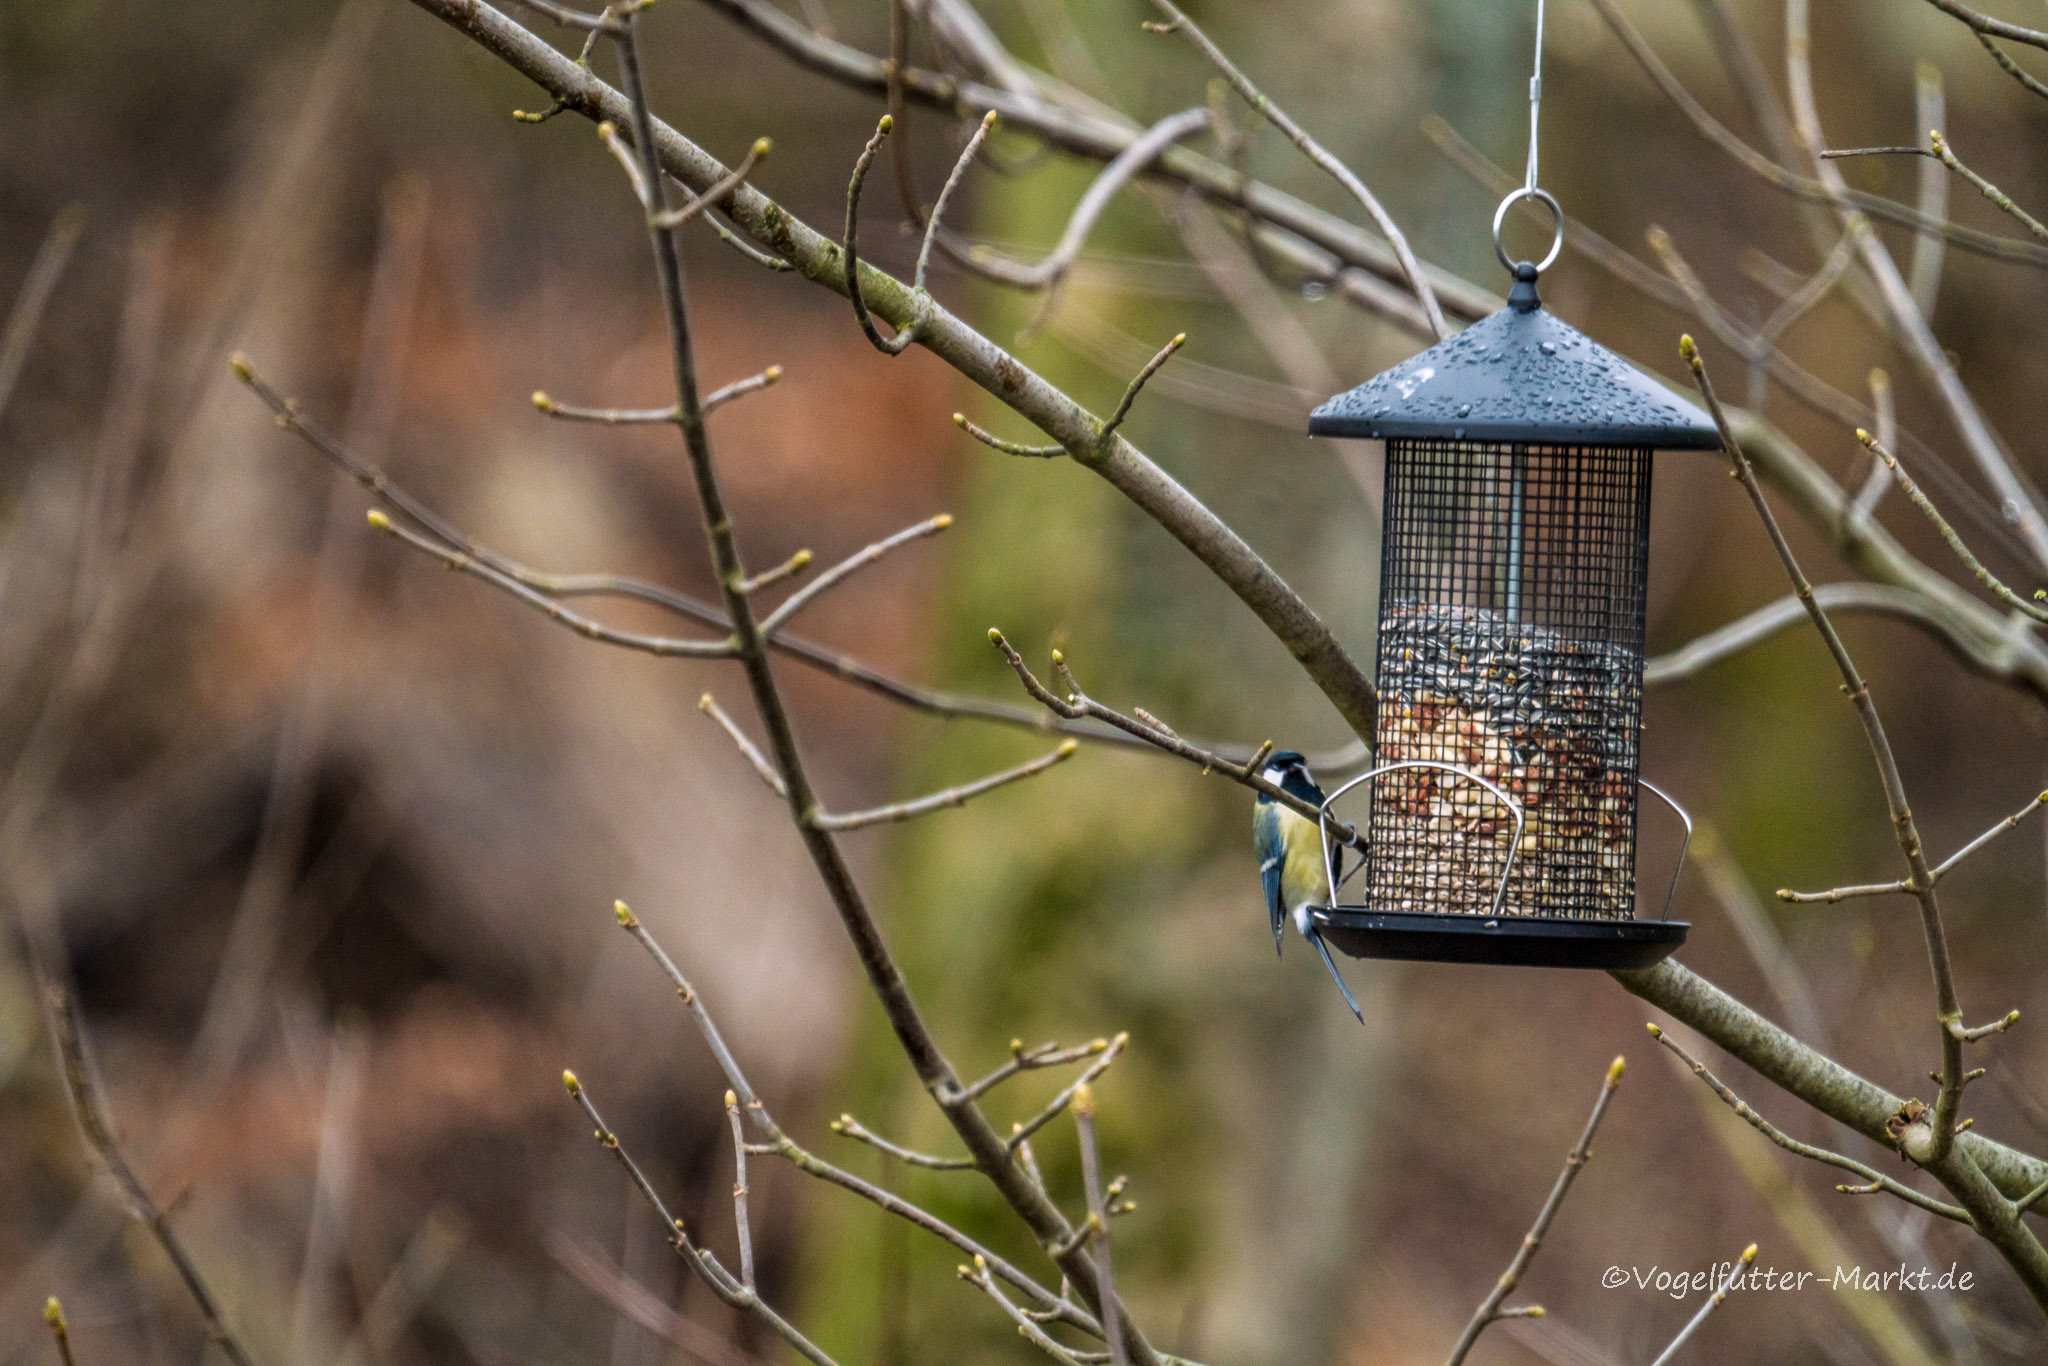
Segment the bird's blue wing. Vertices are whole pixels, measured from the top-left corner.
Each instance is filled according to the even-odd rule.
[[[1255,852],[1259,862],[1264,894],[1278,953],[1283,943],[1286,908],[1283,901],[1282,884],[1286,852],[1280,823],[1280,807],[1270,802],[1262,801],[1255,808]]]

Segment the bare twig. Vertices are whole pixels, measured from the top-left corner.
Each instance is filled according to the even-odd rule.
[[[901,546],[940,533],[953,524],[952,514],[941,513],[871,544],[821,573],[782,603],[762,621],[760,629],[765,636],[773,634],[824,593]]]
[[[1044,685],[998,629],[990,628],[989,639],[1002,652],[1028,693],[1055,713],[1068,719],[1091,718],[1104,722],[1155,747],[1199,766],[1205,772],[1216,772],[1282,803],[1312,822],[1324,819],[1320,809],[1262,777],[1256,762],[1235,763],[1218,754],[1183,740],[1172,732],[1107,707],[1086,695],[1074,680],[1061,651],[1053,651],[1054,676],[1066,692],[1063,696]],[[1363,853],[1364,841],[1349,825],[1332,823],[1331,834]],[[1262,762],[1267,747],[1251,758]]]
[[[1475,1311],[1447,1359],[1447,1366],[1460,1366],[1487,1326],[1511,1314],[1520,1317],[1535,1317],[1544,1313],[1539,1305],[1504,1311],[1502,1306],[1526,1272],[1576,1178],[1590,1160],[1592,1141],[1625,1071],[1625,1058],[1617,1056],[1609,1067],[1594,1106],[1576,1145],[1568,1154],[1559,1175],[1528,1233],[1491,1291]]]
[[[1187,341],[1187,333],[1177,334],[1151,357],[1129,383],[1109,417],[1099,424],[1093,438],[1092,449],[1098,453],[1106,453],[1118,428],[1122,425],[1138,395],[1160,369]],[[957,411],[953,416],[954,423],[982,443],[1007,454],[1029,457],[1054,457],[1068,452],[1064,445],[1033,446],[1012,442],[996,437]]]
[[[118,1144],[113,1124],[100,1095],[77,1010],[68,989],[38,960],[34,964],[46,1006],[47,1021],[75,1118],[87,1146],[115,1180],[131,1218],[146,1229],[173,1266],[202,1319],[207,1337],[234,1366],[252,1366],[251,1358],[237,1335],[227,1325],[219,1300],[192,1259],[165,1212],[153,1201]]]
[[[1228,56],[1170,0],[1153,0],[1157,8],[1167,16],[1167,29],[1185,34],[1219,70],[1234,90],[1253,108],[1275,125],[1305,156],[1340,183],[1362,206],[1391,246],[1436,338],[1441,339],[1449,334],[1433,285],[1410,249],[1404,233],[1362,180],[1258,89]]]
[[[1967,1223],[1970,1217],[1962,1207],[1938,1201],[1900,1182],[1855,1159],[1793,1139],[1756,1112],[1730,1088],[1675,1041],[1668,1032],[1651,1023],[1648,1031],[1674,1055],[1738,1116],[1773,1143],[1794,1155],[1843,1170],[1861,1178],[1868,1185],[1946,1219]],[[1848,1193],[1849,1187],[1837,1186],[1838,1190]]]
[[[1095,1039],[1086,1044],[1064,1049],[1051,1042],[1026,1049],[1020,1040],[1013,1039],[1010,1045],[1011,1059],[962,1090],[962,1097],[975,1100],[1002,1083],[1024,1072],[1064,1065],[1101,1055],[1109,1046],[1109,1040]]]
[[[1898,460],[1867,430],[1859,429],[1856,434],[1859,441],[1887,468],[1906,495],[1934,526],[1944,541],[1974,578],[2007,605],[2035,621],[2048,622],[2048,610],[2023,598],[1989,571],[1968,547],[1951,525],[1903,468]]]
[[[2048,85],[2024,70],[1998,46],[1991,36],[1976,32],[1975,37],[2000,67],[2033,94],[2048,100]]]
[[[623,31],[621,21],[615,16],[615,11],[637,5],[640,0],[632,0],[632,4],[608,6],[600,13],[593,15],[550,0],[511,0],[516,4],[553,21],[560,26],[600,33],[614,33]]]
[[[2017,826],[2024,819],[2048,803],[2048,791],[2044,791],[2013,813],[1975,837],[1947,859],[1930,870],[1931,877],[1937,882],[1965,860]],[[1912,890],[1904,880],[1887,883],[1846,886],[1815,894],[1782,889],[1775,894],[1782,900],[1793,903],[1836,903],[1848,899],[1907,892]]]
[[[976,1169],[973,1159],[964,1157],[944,1157],[917,1151],[895,1143],[865,1128],[850,1114],[843,1114],[828,1125],[832,1131],[852,1140],[866,1144],[906,1164],[931,1170],[950,1171],[970,1171]]]
[[[1092,1227],[1098,1276],[1105,1307],[1106,1344],[1110,1366],[1127,1366],[1127,1356],[1123,1342],[1114,1281],[1111,1242],[1095,1123],[1095,1100],[1092,1086],[1084,1081],[1076,1087],[1072,1104],[1080,1150],[1084,1189],[1089,1210],[1088,1222]]]
[[[1109,161],[1078,202],[1053,250],[1040,261],[1028,265],[985,250],[968,253],[966,259],[974,270],[1004,284],[1023,289],[1046,291],[1047,295],[1031,325],[1035,330],[1051,310],[1057,289],[1078,258],[1091,231],[1118,191],[1150,166],[1172,145],[1210,126],[1209,110],[1199,107],[1170,115],[1151,126]]]
[[[645,1174],[601,1116],[576,1074],[564,1071],[563,1080],[569,1094],[592,1123],[598,1143],[613,1154],[627,1174],[632,1185],[660,1219],[668,1241],[682,1259],[719,1298],[731,1306],[754,1317],[814,1366],[838,1366],[834,1360],[758,1296],[752,1286],[734,1277],[708,1249],[697,1246],[681,1220],[674,1217]]]
[[[841,832],[912,819],[938,810],[958,807],[973,798],[995,789],[1036,775],[1071,757],[1079,747],[1079,741],[1068,739],[1049,754],[1015,767],[970,783],[953,787],[913,800],[850,813],[818,812],[816,822],[822,829]]]
[[[708,691],[700,697],[698,707],[724,730],[765,784],[779,797],[787,797],[786,784],[769,759],[717,702]]]
[[[1927,0],[1937,9],[1961,21],[1979,35],[2004,39],[2043,49],[2048,51],[2048,32],[2031,29],[1986,15],[1956,0]]]
[[[1014,1124],[1004,1145],[1013,1153],[1041,1128],[1067,1109],[1077,1096],[1105,1073],[1114,1063],[1128,1040],[1128,1034],[1120,1032],[1109,1040],[1107,1045],[1074,1082],[1062,1090],[1042,1109],[1027,1120]]]
[[[1933,158],[1964,178],[1998,209],[2012,217],[2037,238],[2048,240],[2048,227],[2019,207],[2004,191],[1961,161],[1938,130],[1931,130],[1929,134],[1930,147],[1884,146],[1822,151],[1820,155],[1828,160],[1878,155],[1907,155]]]
[[[681,970],[624,902],[614,904],[618,924],[641,945],[668,978],[749,1120],[768,1140],[775,1154],[809,1175],[848,1190],[893,1215],[945,1241],[968,1256],[985,1257],[998,1276],[1063,1322],[1100,1336],[1099,1321],[1070,1300],[1041,1286],[1031,1277],[951,1225],[915,1205],[820,1158],[796,1142],[777,1123],[736,1060],[710,1012]]]
[[[1908,881],[1918,904],[1935,992],[1938,1021],[1942,1029],[1942,1082],[1935,1109],[1929,1153],[1935,1162],[1948,1158],[1952,1147],[1961,1096],[1962,1049],[1950,1030],[1961,1018],[1944,924],[1931,873],[1890,742],[1867,685],[1824,609],[1820,606],[1765,497],[1746,456],[1734,437],[1696,346],[1689,336],[1681,338],[1681,353],[1693,373],[1703,399],[1718,428],[1726,450],[1777,555],[1843,679],[1844,689],[1856,710],[1879,775],[1899,848],[1909,868]],[[2048,1297],[2048,1281],[2044,1281],[2040,1292]]]
[[[477,577],[576,633],[596,641],[664,657],[727,659],[736,657],[736,646],[731,640],[694,640],[655,636],[611,628],[562,605],[559,601],[522,583],[465,551],[456,549],[397,523],[379,509],[368,513],[368,525],[440,561],[447,568]]]
[[[1754,1262],[1758,1254],[1758,1246],[1753,1243],[1746,1247],[1728,1276],[1653,1362],[1650,1366],[1668,1366],[1685,1344],[1703,1324],[1706,1319],[1723,1301],[1741,1279],[1744,1273]]]
[[[896,330],[892,337],[884,339],[875,327],[865,298],[857,248],[859,203],[866,175],[878,150],[893,128],[894,119],[886,113],[879,121],[876,130],[857,159],[848,185],[846,217],[842,243],[848,296],[861,329],[875,349],[891,356],[899,354],[916,340],[921,319],[914,317]],[[923,292],[913,287],[913,298]]]
[[[800,549],[785,561],[758,574],[750,576],[741,583],[740,591],[750,595],[766,589],[804,572],[814,560],[813,552],[807,549]]]
[[[43,1316],[47,1329],[51,1334],[62,1366],[76,1366],[70,1342],[68,1322],[60,1302],[54,1295],[46,1299],[43,1311]]]
[[[734,1150],[736,1175],[733,1190],[736,1233],[741,1269],[741,1282],[750,1291],[755,1290],[755,1257],[748,1209],[747,1144],[742,1127],[737,1097],[731,1089],[725,1093],[725,1107],[729,1118]]]
[[[683,205],[660,213],[654,220],[656,226],[663,229],[678,227],[711,208],[720,206],[740,185],[744,184],[755,167],[773,149],[771,140],[764,137],[756,140],[738,166],[702,193]]]

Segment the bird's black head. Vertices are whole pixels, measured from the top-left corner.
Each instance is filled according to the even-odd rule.
[[[1270,755],[1260,775],[1297,798],[1319,805],[1324,801],[1324,795],[1310,774],[1303,755],[1293,751],[1280,751]],[[1262,793],[1261,800],[1271,800]]]

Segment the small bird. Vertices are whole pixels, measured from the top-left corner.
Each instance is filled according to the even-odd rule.
[[[1348,1005],[1363,1024],[1362,1012],[1344,981],[1309,909],[1326,903],[1333,873],[1325,867],[1323,842],[1317,824],[1260,791],[1255,801],[1254,824],[1255,845],[1277,953],[1283,949],[1285,923],[1291,918],[1297,931],[1317,949]],[[1268,782],[1307,803],[1321,808],[1326,798],[1308,770],[1304,757],[1293,750],[1272,754],[1261,776]],[[1341,870],[1342,849],[1335,856]]]

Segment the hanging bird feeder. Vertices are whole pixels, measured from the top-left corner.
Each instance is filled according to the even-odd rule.
[[[1535,123],[1540,77],[1533,81],[1528,181],[1503,200],[1493,219],[1495,251],[1514,279],[1506,308],[1314,410],[1310,434],[1384,441],[1385,486],[1377,660],[1376,766],[1330,794],[1324,827],[1330,853],[1330,803],[1368,781],[1367,855],[1351,877],[1338,877],[1332,856],[1328,905],[1313,914],[1329,942],[1352,956],[1599,968],[1648,966],[1684,941],[1685,923],[1635,918],[1639,792],[1647,790],[1690,819],[1639,773],[1652,451],[1721,447],[1708,416],[1541,307],[1536,281],[1563,245],[1563,211],[1536,183]],[[1511,261],[1500,239],[1504,215],[1522,197],[1541,201],[1555,218],[1555,239],[1541,264]]]

